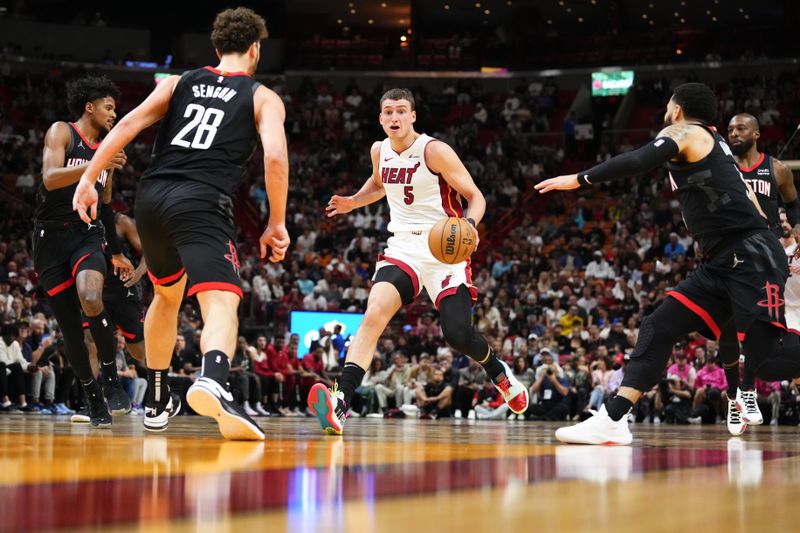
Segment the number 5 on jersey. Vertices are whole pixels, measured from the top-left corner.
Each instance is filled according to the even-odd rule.
[[[403,190],[404,194],[404,203],[407,205],[412,205],[414,201],[414,199],[413,186],[410,185],[406,185]]]
[[[224,111],[212,107],[206,108],[197,104],[188,104],[183,116],[186,118],[192,117],[189,123],[184,126],[173,139],[171,144],[187,148],[206,150],[210,147],[217,132],[217,129],[224,117]],[[189,133],[196,128],[192,141],[190,142],[184,138],[190,134]]]

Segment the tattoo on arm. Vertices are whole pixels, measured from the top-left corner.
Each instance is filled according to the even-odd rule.
[[[660,132],[658,136],[668,137],[673,139],[679,146],[683,140],[685,140],[688,135],[691,131],[691,125],[687,124],[674,124],[665,128]]]

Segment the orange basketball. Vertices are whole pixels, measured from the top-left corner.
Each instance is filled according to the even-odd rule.
[[[465,260],[474,252],[476,244],[475,230],[465,218],[449,217],[436,223],[429,233],[429,248],[434,257],[440,262],[448,264],[456,264]]]

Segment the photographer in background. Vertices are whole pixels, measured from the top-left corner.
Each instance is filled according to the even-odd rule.
[[[542,364],[537,370],[537,378],[531,388],[531,392],[536,395],[537,399],[536,403],[530,407],[526,417],[533,420],[541,420],[556,421],[565,419],[569,411],[569,382],[559,367],[553,363],[552,355],[548,353],[542,357]]]

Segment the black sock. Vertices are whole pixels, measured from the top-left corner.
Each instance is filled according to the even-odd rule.
[[[87,381],[81,381],[82,386],[87,400],[89,404],[95,401],[102,401],[104,397],[98,381],[91,379]]]
[[[731,400],[735,399],[738,386],[739,388],[739,366],[738,362],[734,365],[729,367],[723,365],[723,370],[724,370],[728,386],[727,391],[728,399]]]
[[[347,362],[344,366],[341,377],[338,381],[339,390],[343,392],[345,405],[349,406],[353,395],[356,388],[360,386],[366,371],[354,362]]]
[[[747,362],[745,362],[742,380],[739,388],[744,391],[750,391],[754,390],[755,386],[755,370],[751,367],[749,370],[748,367]],[[727,372],[726,375],[727,378]]]
[[[610,418],[615,421],[619,421],[631,411],[633,404],[630,400],[619,395],[615,395],[606,402],[606,408]]]
[[[226,387],[229,370],[229,358],[225,353],[219,350],[211,350],[203,355],[201,376],[209,378],[218,382],[221,386]]]
[[[110,382],[118,380],[116,361],[116,341],[114,327],[109,316],[105,308],[99,315],[92,317],[88,317],[89,327],[96,346],[100,365],[102,383]]]
[[[489,377],[494,381],[499,377],[504,375],[505,370],[503,366],[493,350],[490,351],[485,361],[480,363]]]
[[[169,396],[168,375],[169,369],[161,370],[147,368],[147,377],[148,385],[146,403],[149,404],[158,403],[162,405],[168,404]]]

